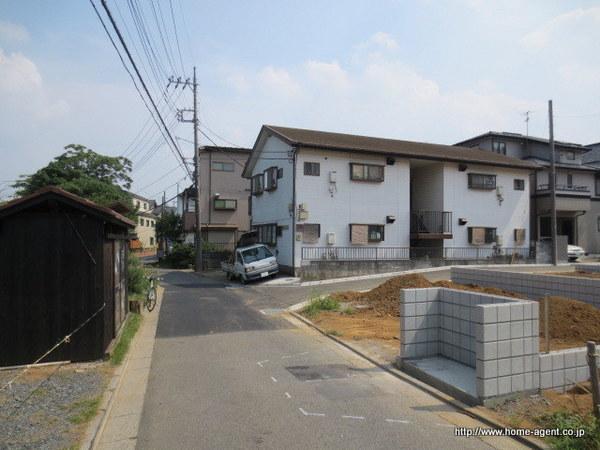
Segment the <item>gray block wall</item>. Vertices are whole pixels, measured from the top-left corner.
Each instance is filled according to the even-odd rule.
[[[478,398],[484,399],[537,389],[539,385],[538,373],[539,369],[539,306],[537,302],[531,301],[519,301],[511,300],[505,297],[498,297],[505,301],[488,304],[479,304],[475,309],[476,357],[476,385]]]
[[[574,386],[577,383],[587,381],[590,376],[587,361],[587,350],[584,346],[580,348],[570,349],[551,352],[539,355],[539,376],[541,389],[554,389],[563,392]]]
[[[575,267],[576,271],[585,272],[592,272],[596,273],[600,272],[600,264],[576,264]]]
[[[440,321],[439,288],[425,288],[423,289],[405,289],[400,291],[400,322],[401,348],[400,355],[404,358],[421,358],[439,355],[439,329]]]
[[[592,304],[600,308],[600,279],[580,278],[569,276],[545,275],[539,274],[498,271],[486,269],[478,269],[462,267],[451,267],[451,281],[461,284],[473,284],[481,286],[490,286],[521,294],[532,299],[540,299],[547,295],[572,298]]]

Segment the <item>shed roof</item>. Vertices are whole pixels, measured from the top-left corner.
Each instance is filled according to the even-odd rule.
[[[362,153],[374,153],[386,155],[394,155],[408,158],[436,160],[471,163],[533,170],[539,167],[536,163],[506,156],[492,152],[474,148],[391,139],[329,132],[268,125],[263,125],[256,144],[260,141],[260,135],[266,132],[277,136],[288,144],[302,148],[310,148],[357,152]],[[244,175],[248,176],[247,170],[255,161],[256,155],[252,155],[246,166]]]
[[[136,223],[109,208],[101,206],[93,202],[54,186],[47,186],[27,196],[18,198],[0,206],[0,219],[4,218],[22,211],[48,200],[55,200],[84,211],[88,212],[109,222],[128,227],[135,227]]]

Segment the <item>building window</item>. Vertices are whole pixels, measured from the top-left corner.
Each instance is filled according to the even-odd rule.
[[[140,207],[140,201],[136,201],[136,208],[139,209]]]
[[[597,231],[600,232],[600,216],[598,216],[597,219]]]
[[[263,182],[264,184],[264,174],[262,173],[256,175],[252,177],[252,194],[255,195],[259,195],[263,193],[264,187]]]
[[[514,190],[523,191],[525,190],[525,180],[523,179],[514,179]]]
[[[154,237],[150,237],[150,245],[153,246],[154,244]]]
[[[384,166],[377,165],[365,164],[350,163],[350,179],[354,181],[384,182]]]
[[[384,241],[384,225],[374,224],[350,224],[350,239],[351,243],[356,244],[366,244],[370,242],[380,242]]]
[[[496,228],[476,227],[468,227],[468,240],[470,244],[475,245],[479,245],[492,243],[496,243]]]
[[[147,203],[143,202],[145,203],[143,204],[144,210],[147,210],[148,208]]]
[[[275,246],[277,242],[277,224],[265,224],[263,225],[259,225],[254,227],[257,233],[258,242],[268,245]]]
[[[139,222],[142,227],[144,224],[144,220],[143,218],[139,218]]]
[[[214,161],[212,164],[212,169],[213,171],[234,172],[234,163],[232,162],[222,162]]]
[[[569,160],[575,160],[575,156],[574,152],[570,151],[568,152],[566,152],[566,159]]]
[[[320,163],[312,162],[304,162],[304,175],[307,176],[320,176]]]
[[[146,220],[146,226],[149,227],[150,226],[150,222],[147,218]]]
[[[214,209],[217,210],[236,210],[237,208],[237,200],[235,199],[222,199],[218,198],[220,199],[214,199]]]
[[[522,245],[525,243],[526,235],[526,230],[524,229],[514,229],[514,240],[516,245]]]
[[[506,143],[501,141],[493,141],[492,144],[492,151],[496,153],[506,155]]]
[[[571,188],[573,185],[573,175],[569,173],[568,175],[567,173],[567,187]]]
[[[276,189],[277,187],[278,171],[277,167],[269,167],[265,172],[265,190],[268,191],[272,191]]]
[[[481,189],[492,190],[496,188],[496,175],[481,174],[473,173],[468,173],[468,187],[474,189]]]
[[[302,233],[302,243],[313,244],[318,243],[320,236],[320,224],[311,224],[306,223],[302,224],[299,224],[296,226],[296,230]]]

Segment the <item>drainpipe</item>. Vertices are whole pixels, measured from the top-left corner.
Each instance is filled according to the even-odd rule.
[[[576,245],[580,245],[579,242],[579,235],[578,218],[586,214],[586,211],[580,211],[574,215],[574,229],[576,240],[575,238]]]

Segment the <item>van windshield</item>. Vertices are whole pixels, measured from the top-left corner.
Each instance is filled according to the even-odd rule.
[[[274,256],[268,248],[260,246],[262,247],[257,247],[245,250],[242,253],[243,260],[245,264],[255,262],[267,258]]]

